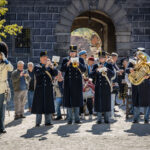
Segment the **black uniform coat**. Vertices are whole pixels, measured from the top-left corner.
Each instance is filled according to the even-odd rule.
[[[70,108],[75,107],[79,107],[83,106],[83,91],[82,80],[82,76],[81,72],[85,72],[86,71],[86,67],[83,59],[81,58],[79,58],[79,67],[78,67],[79,69],[73,67],[72,64],[72,63],[68,66],[67,67],[67,63],[69,60],[69,56],[68,58],[64,58],[63,63],[62,61],[61,71],[64,72],[65,72],[64,81],[64,92],[63,103],[65,107],[69,107]]]
[[[122,83],[123,80],[125,80],[125,75],[127,74],[125,74],[125,70],[126,70],[124,66],[121,66],[120,69],[123,70],[124,70],[124,73],[123,71],[122,75],[118,75],[118,78],[119,90],[121,98],[125,98],[126,93],[125,95],[125,93],[126,83]]]
[[[47,114],[54,113],[55,111],[54,105],[53,92],[53,87],[51,79],[45,72],[46,71],[47,71],[51,74],[52,78],[53,76],[57,76],[58,72],[56,69],[46,68],[45,67],[45,66],[38,65],[34,67],[34,72],[36,79],[36,85],[34,95],[32,109],[32,113],[35,114]]]
[[[150,106],[150,79],[146,79],[139,85],[132,85],[132,98],[133,106],[140,107],[145,107]],[[130,71],[130,68],[134,68],[134,67],[132,63],[129,63],[128,68],[127,67],[126,71],[129,75]]]
[[[111,111],[111,89],[109,84],[107,80],[103,75],[102,77],[102,73],[96,71],[98,67],[98,64],[95,64],[93,67],[93,69],[91,73],[91,77],[94,77],[95,75],[95,96],[94,107],[96,112],[107,112]],[[114,75],[113,67],[112,64],[106,63],[104,65],[107,69],[107,75],[109,79],[110,81],[111,79]]]

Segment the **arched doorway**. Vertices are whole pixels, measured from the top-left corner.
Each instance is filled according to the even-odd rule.
[[[77,45],[78,47],[78,51],[85,50],[87,51],[88,57],[92,56],[92,55],[96,57],[97,57],[97,52],[101,50],[102,50],[102,45],[103,47],[101,37],[93,30],[89,28],[78,28],[74,30],[71,33],[71,42],[70,40],[71,45]]]
[[[103,44],[103,49],[110,52],[114,51],[118,52],[120,56],[128,56],[131,48],[131,25],[128,21],[126,14],[126,11],[120,6],[116,4],[114,0],[95,0],[95,2],[90,10],[90,20],[89,17],[89,0],[72,0],[72,4],[66,8],[61,12],[61,17],[60,21],[56,26],[55,32],[57,39],[56,45],[54,46],[56,54],[61,56],[64,57],[68,54],[70,42],[71,31],[75,30],[75,29],[83,27],[87,27],[94,30],[94,31],[98,33],[102,40]]]
[[[87,28],[91,29],[96,32],[99,36],[102,42],[101,48],[106,51],[110,53],[116,51],[116,49],[115,28],[113,23],[109,16],[102,12],[95,10],[91,11],[87,11],[82,13],[74,19],[73,24],[72,22],[71,32],[77,29],[82,28]]]

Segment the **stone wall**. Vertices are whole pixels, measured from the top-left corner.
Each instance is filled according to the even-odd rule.
[[[150,54],[150,1],[148,0],[116,0],[116,3],[119,4],[126,10],[128,19],[132,26],[132,32],[131,36],[132,44],[132,48],[134,49],[138,47],[145,47],[148,53]]]
[[[21,59],[26,62],[30,60],[37,63],[39,60],[39,54],[41,50],[47,50],[49,55],[57,54],[63,56],[67,54],[68,45],[70,44],[70,29],[72,21],[78,14],[81,11],[80,8],[88,9],[88,0],[73,0],[73,4],[71,0],[8,0],[9,4],[9,11],[7,17],[8,23],[17,23],[18,25],[22,25],[26,28],[31,28],[31,54],[27,55],[18,56],[14,56],[13,51],[13,45],[12,38],[8,37],[7,42],[9,46],[9,56],[11,61],[15,64],[17,60]],[[148,50],[150,50],[150,0],[95,0],[99,4],[97,9],[106,12],[104,13],[111,12],[108,14],[114,22],[116,30],[116,41],[117,51],[122,55],[129,55],[130,48],[136,48],[140,46],[144,47]],[[131,30],[129,28],[131,24]],[[83,6],[81,7],[80,2]]]

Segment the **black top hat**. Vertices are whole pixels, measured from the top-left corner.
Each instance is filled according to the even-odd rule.
[[[77,46],[73,45],[71,45],[70,48],[70,52],[77,52]]]
[[[5,57],[7,57],[8,53],[8,47],[6,43],[2,42],[0,42],[0,52],[4,53]]]
[[[47,51],[43,51],[40,53],[40,57],[47,56]]]
[[[106,52],[104,51],[100,51],[99,53],[98,51],[98,56],[101,57],[106,57]]]
[[[128,58],[122,58],[120,61],[120,65],[124,65],[123,64],[124,61],[128,61]]]

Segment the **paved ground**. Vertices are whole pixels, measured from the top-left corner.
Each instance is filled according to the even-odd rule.
[[[119,108],[116,108],[120,111],[116,115],[116,117],[109,126],[104,124],[100,125],[95,124],[96,120],[94,118],[92,122],[88,120],[84,121],[82,125],[67,125],[65,121],[53,122],[55,126],[51,127],[45,127],[43,126],[39,128],[34,128],[35,122],[35,115],[28,115],[27,118],[23,120],[13,121],[13,112],[11,112],[11,116],[6,118],[6,127],[8,133],[4,135],[0,136],[0,150],[38,150],[36,149],[43,150],[100,150],[150,150],[150,125],[143,124],[142,119],[140,124],[132,124],[130,120],[125,122],[125,116],[123,110]]]

